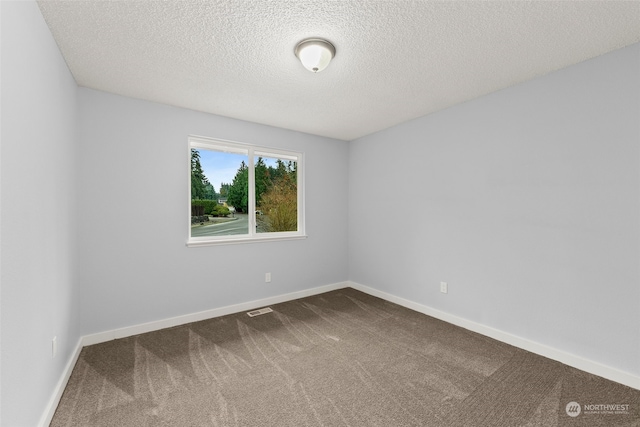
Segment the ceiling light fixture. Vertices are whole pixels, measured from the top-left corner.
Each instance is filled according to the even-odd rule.
[[[313,38],[301,41],[295,48],[294,52],[306,69],[315,73],[321,71],[326,68],[336,53],[335,47],[329,42],[322,39]]]

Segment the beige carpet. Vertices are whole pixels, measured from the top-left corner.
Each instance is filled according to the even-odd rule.
[[[351,289],[345,289],[271,306],[275,312],[252,318],[240,313],[86,347],[82,352],[50,426],[174,426],[364,426],[368,427],[419,426],[527,426],[640,426],[640,391],[597,377]],[[576,401],[582,413],[574,417],[567,415],[566,406]],[[620,405],[617,411],[600,405]]]

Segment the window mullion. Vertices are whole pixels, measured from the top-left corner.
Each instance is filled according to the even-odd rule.
[[[304,232],[305,228],[304,221],[304,203],[305,203],[303,190],[304,186],[304,167],[303,162],[302,155],[299,155],[296,160],[296,178],[297,200],[297,218],[298,232]]]
[[[189,208],[189,235],[186,246],[198,246],[305,238],[304,213],[304,176],[303,153],[248,145],[243,143],[193,136],[189,136],[190,166],[188,188],[191,200]],[[224,211],[225,206],[231,201],[245,212]],[[292,191],[291,167],[297,168],[295,183],[297,198]],[[260,216],[256,214],[258,190],[261,194]],[[228,201],[219,206],[223,187]],[[237,169],[235,178],[228,177],[228,172],[232,167]],[[215,190],[215,184],[220,185],[220,195]],[[262,159],[256,172],[258,158]],[[214,184],[210,177],[216,177]]]
[[[255,168],[254,149],[250,147],[248,155],[249,168],[248,173],[248,212],[249,236],[255,236],[256,232],[255,197]]]

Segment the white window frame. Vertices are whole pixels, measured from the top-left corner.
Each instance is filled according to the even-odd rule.
[[[238,142],[191,135],[188,138],[188,146],[187,153],[188,159],[185,163],[188,167],[187,193],[188,197],[187,230],[187,247],[194,247],[215,245],[303,239],[307,237],[305,233],[304,196],[304,153]],[[192,148],[207,149],[247,155],[248,179],[248,235],[231,235],[191,237],[191,152]],[[259,157],[269,157],[296,161],[297,197],[298,214],[297,219],[298,231],[276,232],[256,233],[255,183],[255,161]]]

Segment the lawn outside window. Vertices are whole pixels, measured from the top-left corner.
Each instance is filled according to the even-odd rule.
[[[304,225],[303,153],[197,136],[189,136],[190,179],[188,212],[189,217],[187,246],[199,246],[305,238]]]

